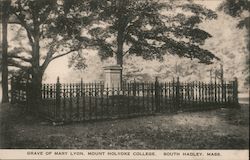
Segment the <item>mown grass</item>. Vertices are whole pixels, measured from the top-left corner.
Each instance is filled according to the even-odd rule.
[[[25,113],[19,107],[15,106],[3,105],[1,108],[1,128],[0,132],[1,148],[42,148],[79,149],[249,149],[249,108],[247,104],[239,108],[225,108],[206,111],[186,112],[171,114],[170,113],[159,115],[133,118],[94,122],[87,122],[64,124],[55,124]]]

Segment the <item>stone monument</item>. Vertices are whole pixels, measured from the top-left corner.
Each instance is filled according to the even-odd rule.
[[[111,87],[116,88],[121,88],[122,78],[122,67],[119,65],[111,65],[113,66],[108,66],[104,67],[105,79],[105,88],[113,88]]]

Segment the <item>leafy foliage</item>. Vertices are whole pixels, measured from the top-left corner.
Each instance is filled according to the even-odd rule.
[[[147,0],[148,1],[140,0],[135,2],[130,0],[123,1],[111,0],[104,1],[96,0],[88,1],[89,5],[89,10],[93,11],[95,21],[88,31],[90,41],[93,46],[97,46],[100,52],[99,53],[102,58],[105,58],[116,55],[122,57],[126,54],[133,54],[139,56],[141,56],[146,59],[154,59],[156,58],[162,60],[164,54],[168,52],[172,54],[176,54],[180,56],[191,58],[198,58],[200,62],[209,64],[214,58],[218,58],[214,54],[207,50],[205,50],[200,47],[206,39],[211,37],[211,35],[205,31],[199,28],[199,24],[204,20],[217,18],[217,15],[211,10],[207,9],[200,5],[192,3],[176,3],[172,1],[162,2]],[[182,9],[182,12],[186,12],[190,14],[178,13],[178,9]]]
[[[249,12],[250,8],[250,1],[246,0],[226,0],[219,6],[219,10],[223,10],[225,13],[230,15],[234,17],[237,17],[241,15],[243,11],[248,10]]]
[[[18,0],[12,2],[11,8],[11,12],[16,18],[16,23],[18,23],[23,27],[26,33],[32,50],[25,52],[30,54],[27,59],[22,52],[23,48],[16,49],[13,54],[9,56],[10,65],[25,69],[24,62],[29,62],[32,71],[35,67],[43,73],[49,64],[53,60],[74,52],[78,51],[81,47],[82,41],[81,43],[75,38],[71,36],[76,30],[73,26],[79,26],[78,21],[65,17],[70,17],[70,13],[68,8],[68,1],[46,0],[42,1],[34,0]],[[18,63],[15,58],[22,60],[22,63]],[[82,28],[85,23],[81,22]],[[38,49],[34,48],[37,44]],[[17,36],[21,34],[17,34]],[[73,3],[73,1],[70,2]]]
[[[64,4],[64,0],[46,0],[42,1],[38,0],[17,0],[12,2],[10,12],[12,14],[16,17],[17,22],[25,29],[29,43],[31,49],[29,57],[25,57],[17,52],[9,56],[9,65],[17,67],[24,71],[31,77],[32,91],[32,100],[35,101],[30,103],[38,104],[41,98],[41,89],[43,76],[45,71],[50,63],[54,60],[61,57],[77,51],[81,48],[82,44],[76,38],[72,36],[74,34],[67,34],[70,33],[75,33],[75,29],[65,31],[64,29],[68,26],[78,26],[73,24],[78,21],[74,20],[72,24],[69,18],[71,13]],[[25,61],[30,64],[28,67],[23,65]]]
[[[225,12],[227,14],[233,17],[238,17],[242,16],[242,13],[246,11],[248,12],[248,16],[241,20],[240,21],[238,25],[239,28],[243,28],[245,26],[247,28],[249,28],[250,16],[249,18],[250,5],[250,1],[248,0],[225,0],[219,7],[218,9]]]
[[[85,57],[82,56],[82,54],[74,54],[70,57],[69,62],[69,63],[68,67],[70,68],[74,68],[76,70],[82,70],[86,69],[87,65],[86,66],[86,61]]]
[[[240,17],[241,18],[237,26],[237,27],[242,29],[243,28],[245,27],[248,31],[248,35],[247,39],[248,43],[247,45],[248,51],[250,51],[249,34],[249,30],[250,18],[249,14],[250,8],[250,1],[248,0],[225,0],[219,7],[218,9],[225,12],[227,14],[231,16],[236,18]],[[246,81],[249,85],[250,80],[249,69],[250,62],[248,57],[246,62],[247,66],[246,70],[248,71],[248,78],[247,76]],[[246,12],[248,13],[244,15],[244,12]]]

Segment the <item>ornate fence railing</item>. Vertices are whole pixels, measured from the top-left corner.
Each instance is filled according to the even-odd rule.
[[[106,86],[102,83],[74,83],[66,84],[60,83],[59,78],[56,84],[43,84],[41,90],[41,99],[39,104],[32,104],[30,91],[31,89],[29,83],[22,81],[18,81],[12,80],[12,91],[11,93],[12,103],[16,103],[24,105],[28,108],[32,109],[32,105],[38,106],[39,114],[55,121],[81,121],[105,119],[122,118],[143,115],[151,115],[157,113],[199,110],[203,110],[221,107],[227,107],[236,106],[238,103],[238,88],[237,79],[228,83],[224,82],[220,83],[214,82],[215,83],[192,82],[188,83],[180,82],[178,77],[177,79],[178,80],[166,83],[162,83],[157,80],[152,83],[142,83],[134,82],[122,84],[120,88],[115,88],[111,86]]]

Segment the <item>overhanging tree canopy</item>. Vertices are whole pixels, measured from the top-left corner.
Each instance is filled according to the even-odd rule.
[[[250,8],[250,1],[248,0],[224,0],[221,5],[220,5],[218,9],[221,10],[222,10],[227,14],[233,17],[241,17],[243,12],[248,12],[248,16],[243,17],[243,19],[239,21],[238,27],[240,28],[245,27],[249,29],[250,18],[249,14]]]
[[[150,59],[155,58],[162,59],[162,56],[168,52],[171,54],[175,54],[190,58],[198,58],[201,63],[211,63],[214,58],[218,59],[213,53],[200,47],[207,38],[211,37],[211,35],[205,31],[199,28],[199,24],[205,20],[210,20],[215,18],[218,16],[211,10],[207,9],[200,5],[188,2],[184,3],[171,1],[140,0],[136,1],[128,0],[108,0],[104,1],[100,0],[93,0],[88,1],[89,9],[96,15],[91,18],[95,18],[95,22],[88,30],[88,37],[79,37],[81,30],[79,26],[75,36],[80,40],[88,41],[91,45],[98,47],[101,58],[105,58],[111,56],[116,55],[117,59],[117,64],[122,65],[123,63],[123,56],[127,54],[134,54],[138,56],[141,56],[146,59]],[[79,14],[77,19],[81,21]],[[80,6],[78,9],[81,10]]]
[[[77,0],[18,0],[12,1],[11,8],[11,13],[15,15],[19,23],[26,31],[31,50],[26,52],[28,56],[21,55],[18,49],[9,56],[9,64],[23,69],[27,69],[32,76],[32,81],[35,97],[39,97],[39,93],[44,72],[51,61],[76,51],[80,50],[82,45],[99,49],[100,57],[105,58],[111,56],[116,55],[117,59],[117,64],[123,65],[123,56],[126,54],[134,54],[147,59],[157,58],[161,60],[163,55],[167,52],[190,58],[197,58],[203,63],[211,63],[212,59],[217,58],[214,54],[207,50],[202,49],[200,46],[208,38],[212,35],[199,28],[198,24],[204,20],[216,18],[216,14],[214,12],[194,3],[177,3],[171,0],[168,2],[165,1],[161,2],[153,0],[140,0],[136,1],[128,0],[87,0],[83,1]],[[28,67],[23,65],[23,63],[30,63]],[[23,62],[17,63],[16,59]]]
[[[63,29],[67,24],[74,25],[69,22],[63,21],[68,15],[67,9],[65,8],[63,0],[17,0],[12,2],[10,12],[12,14],[16,17],[18,23],[22,26],[26,33],[31,49],[17,48],[9,54],[8,64],[23,69],[27,72],[32,75],[31,79],[34,99],[38,99],[38,101],[40,97],[42,78],[44,73],[49,64],[54,60],[61,57],[76,51],[78,51],[81,46],[82,42],[81,43],[76,39],[63,31],[62,27]],[[81,25],[83,28],[85,24],[81,23]],[[54,22],[60,22],[60,26],[59,23]]]

